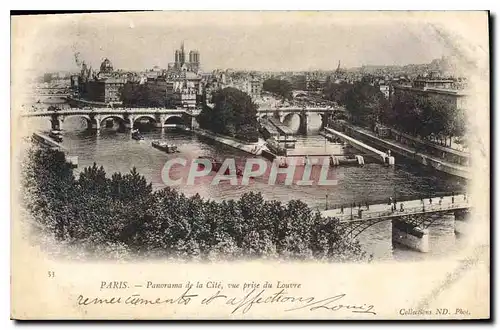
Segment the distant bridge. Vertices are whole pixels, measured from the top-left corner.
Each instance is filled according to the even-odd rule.
[[[61,129],[65,119],[71,117],[79,117],[85,119],[90,129],[99,129],[109,119],[117,119],[124,128],[132,128],[134,123],[142,119],[146,119],[153,123],[157,127],[169,127],[174,124],[180,124],[188,127],[192,127],[197,125],[195,117],[200,113],[200,109],[175,109],[153,108],[123,108],[119,109],[113,108],[97,108],[93,109],[50,110],[22,114],[21,117],[46,117],[51,119],[52,129],[57,130]]]
[[[306,133],[308,128],[310,114],[318,114],[321,118],[321,128],[325,127],[331,117],[335,113],[344,111],[344,109],[340,107],[277,107],[275,108],[263,106],[257,110],[259,118],[276,119],[272,122],[281,134],[291,134],[289,129],[285,126],[279,124],[284,124],[294,116],[298,116],[299,120],[299,133]]]

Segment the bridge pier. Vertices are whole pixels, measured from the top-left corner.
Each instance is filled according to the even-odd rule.
[[[324,129],[324,128],[328,126],[329,118],[329,113],[325,112],[325,113],[320,114],[321,120],[320,131]]]
[[[190,123],[190,127],[192,130],[195,129],[199,128],[199,124],[195,116],[191,116]]]
[[[285,113],[284,115],[283,111],[276,111],[273,113],[273,117],[279,120],[280,123],[284,123],[283,122],[285,118]]]
[[[131,116],[127,114],[126,113],[123,117],[123,125],[125,129],[131,129],[133,128],[134,118]]]
[[[397,243],[410,248],[417,251],[425,253],[429,252],[429,230],[420,228],[412,224],[403,221],[398,219],[392,219],[392,236],[393,242]]]
[[[88,116],[90,117],[89,125],[89,129],[95,130],[99,130],[100,129],[101,121],[101,116],[97,115],[92,115]]]
[[[155,123],[155,127],[158,128],[164,128],[165,126],[166,116],[161,114],[156,114],[155,117],[156,122]]]
[[[94,130],[99,130],[100,128],[100,121],[96,119],[92,119],[90,123],[91,124],[90,128]]]
[[[307,134],[309,119],[309,114],[304,112],[300,114],[299,134],[303,134],[305,135]]]
[[[455,221],[455,233],[459,235],[464,235],[467,233],[469,225],[470,214],[469,210],[458,210],[454,211]]]
[[[62,119],[58,116],[54,116],[51,120],[51,129],[54,130],[62,130]]]

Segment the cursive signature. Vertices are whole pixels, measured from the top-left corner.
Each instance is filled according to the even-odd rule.
[[[292,311],[296,310],[309,308],[310,311],[321,309],[332,310],[330,311],[348,310],[354,313],[363,313],[376,315],[373,305],[361,304],[363,305],[351,304],[332,304],[347,296],[344,294],[340,294],[335,296],[324,299],[310,303],[305,305],[290,309],[284,311]]]
[[[267,295],[265,289],[258,291],[255,288],[241,299],[233,298],[226,299],[226,304],[235,306],[231,313],[233,314],[239,311],[243,314],[247,313],[250,309],[256,305],[263,304],[293,304],[298,307],[289,308],[284,311],[291,311],[303,309],[308,309],[311,311],[323,309],[324,310],[336,311],[345,310],[355,313],[363,313],[376,315],[373,305],[361,304],[340,304],[337,302],[346,296],[346,294],[341,294],[323,299],[319,300],[315,297],[290,296],[284,289]],[[215,296],[222,298],[228,298],[224,295],[220,295],[220,291]]]

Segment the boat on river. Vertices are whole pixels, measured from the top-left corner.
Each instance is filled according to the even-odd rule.
[[[170,144],[166,143],[168,142],[160,141],[153,141],[152,144],[153,147],[160,150],[170,154],[173,153],[178,153],[179,151],[176,145]]]
[[[132,129],[132,138],[136,140],[143,140],[144,138],[138,129],[134,129],[133,131]]]
[[[49,133],[49,137],[53,139],[53,140],[57,142],[61,142],[63,141],[62,132],[59,130],[53,130]]]
[[[211,157],[205,157],[201,156],[197,158],[200,159],[206,159],[210,161],[212,165],[212,171],[218,172],[222,166],[223,162]],[[240,177],[243,176],[243,171],[240,166],[236,166],[236,176]],[[224,172],[223,174],[226,175],[230,175],[230,171],[229,166]],[[198,167],[204,168],[204,164],[199,162],[198,163]]]

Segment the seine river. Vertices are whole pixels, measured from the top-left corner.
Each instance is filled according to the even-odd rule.
[[[457,193],[464,191],[465,185],[456,178],[397,160],[396,165],[392,168],[376,163],[367,163],[364,167],[344,166],[329,169],[328,177],[337,180],[336,185],[322,186],[304,186],[277,184],[269,186],[267,178],[256,178],[246,186],[239,185],[233,186],[226,182],[212,186],[209,181],[194,185],[181,185],[176,187],[187,195],[198,193],[203,197],[217,200],[236,198],[249,191],[260,191],[266,199],[275,199],[284,202],[294,199],[298,199],[319,210],[341,204],[356,202],[382,203],[394,196],[399,200],[416,199],[434,194]],[[98,133],[85,130],[84,122],[78,118],[67,118],[64,123],[64,145],[71,156],[78,156],[79,166],[76,172],[95,163],[103,166],[109,176],[115,172],[128,172],[134,167],[152,183],[154,189],[160,189],[166,186],[161,177],[162,168],[167,160],[177,157],[195,158],[199,156],[208,156],[220,159],[234,158],[237,164],[243,164],[248,154],[212,142],[192,134],[168,129],[143,131],[144,141],[137,141],[131,138],[130,132],[120,132],[114,128],[104,128]],[[445,215],[436,220],[430,227],[430,252],[426,254],[412,251],[400,246],[393,246],[391,242],[391,221],[382,222],[369,228],[358,237],[364,249],[378,259],[417,259],[443,256],[453,251],[460,243],[454,232],[454,215]],[[299,136],[295,150],[328,149],[329,153],[340,154],[344,152],[342,145],[325,143],[325,139],[317,133],[319,125],[312,120],[312,129],[308,136]],[[151,147],[151,140],[163,139],[178,146],[181,153],[170,155]],[[30,119],[43,130],[50,130],[49,119]],[[292,119],[291,126],[299,126]],[[319,173],[313,171],[313,177]]]

